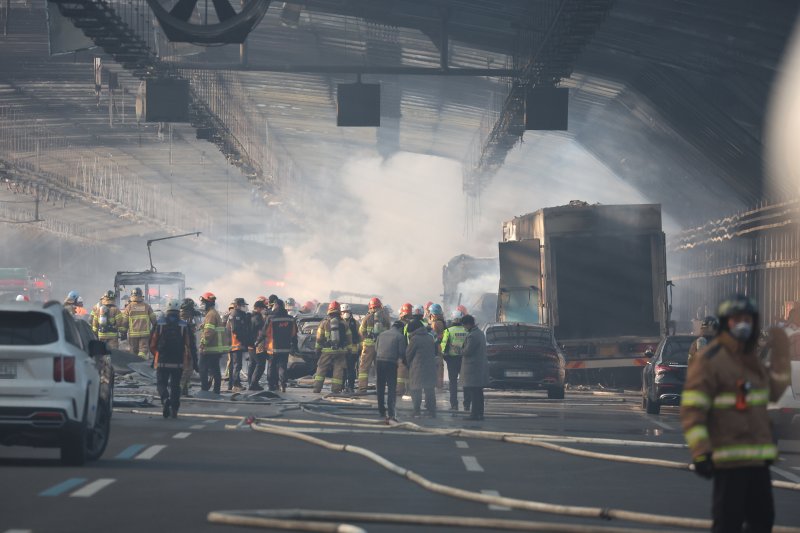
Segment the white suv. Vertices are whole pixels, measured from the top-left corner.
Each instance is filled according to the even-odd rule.
[[[0,444],[60,448],[62,463],[81,466],[86,460],[97,460],[103,453],[108,442],[112,409],[114,374],[105,343],[89,337],[72,316],[57,301],[44,304],[17,302],[0,305]]]

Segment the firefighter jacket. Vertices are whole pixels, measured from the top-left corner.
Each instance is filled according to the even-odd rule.
[[[154,368],[174,368],[197,367],[197,354],[194,348],[193,335],[189,324],[183,320],[180,319],[178,313],[167,313],[167,315],[158,320],[156,325],[153,329],[150,339],[150,350],[154,355]],[[161,338],[164,332],[164,328],[173,324],[178,326],[180,332],[182,349],[179,354],[161,354],[159,346]]]
[[[361,339],[359,333],[360,327],[357,321],[351,315],[349,319],[343,319],[343,320],[350,330],[352,344],[349,348],[352,354],[359,354],[359,347],[361,343]]]
[[[253,347],[256,354],[261,354],[266,353],[265,338],[266,318],[264,313],[257,311],[253,311],[251,319],[251,330],[254,336],[253,343]]]
[[[337,354],[346,353],[352,343],[352,338],[350,329],[344,321],[338,316],[327,316],[320,324],[317,331],[316,340],[316,351],[318,354],[325,353],[335,353]]]
[[[389,330],[391,324],[386,312],[382,308],[371,311],[363,318],[359,328],[359,335],[364,346],[373,346],[381,332]]]
[[[455,324],[445,329],[442,338],[440,345],[441,352],[446,356],[460,356],[468,333],[465,327],[459,324]]]
[[[125,319],[123,313],[112,303],[104,305],[98,305],[93,308],[91,315],[91,323],[92,329],[97,336],[99,340],[104,341],[111,339],[117,339],[119,336],[119,331],[125,327]]]
[[[149,304],[142,302],[137,302],[131,301],[122,313],[124,323],[120,331],[127,331],[128,338],[140,338],[149,337],[152,328],[156,323],[156,316],[153,310]]]
[[[294,318],[288,315],[288,311],[281,310],[271,315],[267,320],[264,333],[266,352],[268,355],[272,355],[297,352],[298,348],[298,332],[296,322]]]
[[[230,314],[227,321],[227,327],[231,342],[230,351],[241,351],[246,350],[251,343],[250,334],[250,325],[251,319],[247,312],[240,309],[234,309]]]
[[[212,307],[207,311],[201,326],[202,333],[200,342],[201,352],[212,354],[221,354],[229,351],[229,347],[225,343],[225,329],[222,319],[216,309]]]
[[[745,351],[744,344],[725,330],[712,340],[689,364],[686,381],[682,395],[680,416],[685,438],[694,458],[710,453],[715,467],[728,468],[765,465],[765,461],[775,461],[778,450],[773,440],[766,403],[779,399],[789,383],[789,343],[785,333],[779,329],[771,329],[770,334],[771,366],[768,370],[758,358],[755,349]]]

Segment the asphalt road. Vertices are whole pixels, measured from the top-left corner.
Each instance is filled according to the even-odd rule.
[[[13,531],[45,532],[240,531],[244,528],[208,523],[207,516],[211,511],[297,508],[326,510],[428,514],[541,521],[584,525],[646,528],[638,523],[579,518],[492,507],[431,492],[355,454],[329,450],[288,437],[254,431],[241,421],[249,416],[270,418],[278,426],[298,430],[330,442],[364,447],[435,482],[462,489],[548,503],[620,509],[703,519],[709,517],[711,484],[686,471],[579,457],[531,446],[456,436],[426,435],[367,422],[378,420],[373,397],[324,399],[304,389],[291,389],[280,399],[257,403],[237,401],[186,401],[177,420],[163,420],[157,407],[135,414],[128,408],[119,408],[114,415],[111,440],[103,458],[78,469],[59,465],[57,450],[0,447],[0,532]],[[445,393],[439,395],[439,417],[413,421],[428,428],[461,428],[567,437],[584,437],[613,440],[599,443],[557,442],[569,447],[613,454],[687,462],[688,450],[678,447],[645,447],[620,441],[682,444],[676,408],[662,408],[662,415],[644,415],[635,394],[568,392],[565,401],[547,400],[545,394],[521,392],[488,392],[485,422],[465,422],[463,412],[453,415],[446,410]],[[775,489],[777,524],[800,526],[800,493]],[[784,451],[773,478],[800,482],[800,441],[782,441]],[[417,526],[359,524],[370,532],[434,530]],[[399,419],[410,417],[410,401],[400,401]],[[299,409],[300,402],[308,402],[311,413]],[[207,418],[201,414],[223,415],[229,419]],[[434,531],[456,531],[452,528],[438,527]],[[286,420],[306,420],[312,423],[293,423]]]

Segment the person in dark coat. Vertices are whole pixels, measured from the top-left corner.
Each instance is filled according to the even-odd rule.
[[[484,420],[484,401],[483,388],[489,385],[489,370],[485,335],[476,325],[473,315],[465,315],[462,319],[462,325],[467,329],[468,333],[462,348],[462,357],[461,378],[463,382],[465,404],[471,408],[471,414],[466,420]]]
[[[421,405],[423,391],[425,396],[425,405],[428,416],[436,417],[436,401],[435,396],[436,374],[436,350],[434,338],[430,335],[420,321],[415,320],[408,324],[409,342],[406,352],[406,358],[409,369],[409,389],[411,393],[413,405],[413,417],[419,417],[421,413]]]
[[[404,360],[407,347],[407,342],[403,332],[405,324],[398,320],[386,331],[381,332],[376,339],[374,347],[376,352],[377,391],[378,409],[381,417],[385,418],[385,422],[396,421],[396,391],[398,362]],[[385,405],[386,390],[388,387],[388,406]]]

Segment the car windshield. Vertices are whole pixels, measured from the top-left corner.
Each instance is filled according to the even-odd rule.
[[[690,346],[694,339],[693,337],[680,337],[678,338],[671,338],[666,341],[662,353],[662,360],[664,363],[683,364],[688,364],[688,354]]]
[[[528,326],[521,324],[507,324],[509,325],[492,326],[487,329],[486,334],[487,343],[492,344],[517,344],[536,345],[552,347],[552,343],[551,334],[549,329],[540,327]]]
[[[46,313],[36,312],[22,312],[0,311],[0,345],[44,345],[56,342],[58,338],[58,333],[52,316]]]

